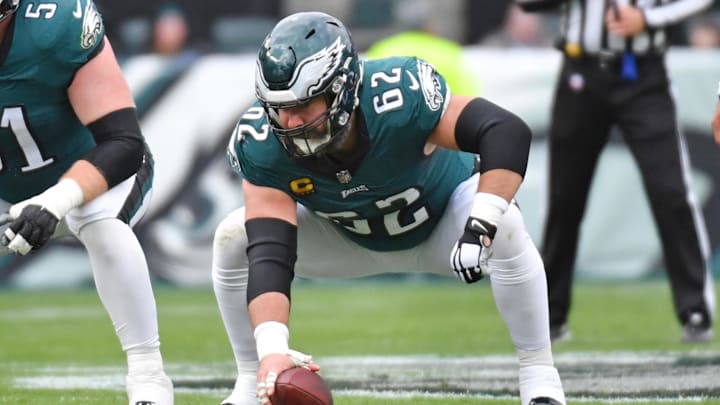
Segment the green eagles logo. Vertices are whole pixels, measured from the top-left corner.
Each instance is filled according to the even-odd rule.
[[[92,0],[89,0],[85,9],[83,21],[83,27],[81,37],[81,47],[84,49],[88,49],[97,43],[98,40],[103,29],[103,22]]]
[[[441,86],[434,67],[428,63],[419,60],[417,64],[418,73],[418,77],[425,101],[426,104],[430,110],[435,111],[439,110],[442,106],[444,101],[444,97],[441,91]]]

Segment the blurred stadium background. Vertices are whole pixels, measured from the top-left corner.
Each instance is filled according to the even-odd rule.
[[[142,0],[96,0],[136,98],[142,127],[157,160],[153,207],[136,229],[146,250],[155,282],[164,355],[178,390],[177,404],[217,403],[232,385],[232,358],[210,287],[211,242],[216,223],[243,201],[238,178],[226,165],[225,146],[238,117],[253,100],[254,52],[273,23],[290,12],[315,9],[333,13],[348,23],[359,50],[364,53],[372,44],[430,15],[435,32],[462,45],[462,60],[480,85],[477,93],[521,115],[535,131],[528,173],[518,198],[533,238],[539,242],[543,224],[548,118],[559,55],[552,49],[554,16],[515,23],[535,31],[513,31],[509,0],[476,1],[470,0],[311,0],[175,1],[183,8],[190,30],[185,49],[176,56],[157,55],[150,46],[154,17],[166,3]],[[327,284],[301,281],[294,291],[293,344],[317,356],[334,388],[342,389],[338,403],[349,405],[372,403],[435,404],[517,404],[512,350],[486,285],[479,286],[481,293],[456,282],[420,278],[402,288],[383,279],[362,283]],[[627,403],[720,404],[720,341],[698,348],[680,344],[664,274],[659,242],[641,186],[637,168],[618,136],[613,137],[602,157],[584,224],[577,266],[578,287],[571,322],[575,339],[556,350],[558,365],[574,403]],[[0,257],[0,360],[0,404],[123,403],[122,360],[109,321],[92,289],[92,274],[83,248],[70,239],[57,241],[29,257]],[[720,25],[717,5],[702,16],[674,28],[668,61],[682,128],[686,135],[693,166],[692,186],[703,208],[711,239],[714,275],[720,279],[720,151],[713,141],[709,121],[717,100],[717,82],[720,77],[720,49],[692,46],[692,31],[701,21]],[[367,388],[387,387],[388,381],[407,393],[367,397]],[[346,375],[348,363],[370,368],[369,381]],[[381,356],[426,354],[431,357],[358,360],[342,356]],[[433,385],[446,394],[410,396]],[[483,375],[458,374],[469,363]],[[438,355],[443,366],[431,362]]]
[[[552,48],[554,16],[540,16],[536,21],[513,18],[509,0],[480,1],[360,0],[337,2],[329,0],[247,0],[242,2],[177,0],[171,4],[184,12],[190,31],[184,50],[173,56],[153,54],[151,44],[154,17],[170,3],[135,0],[120,2],[97,0],[137,101],[142,127],[157,160],[153,207],[137,229],[146,250],[155,279],[179,286],[208,286],[211,243],[215,225],[228,212],[243,202],[238,179],[225,163],[225,149],[230,132],[242,111],[253,101],[254,56],[259,43],[278,18],[294,11],[316,9],[330,12],[347,21],[361,53],[377,40],[422,23],[429,23],[435,32],[462,45],[462,58],[474,80],[479,82],[477,93],[519,114],[533,127],[534,137],[528,173],[518,198],[533,238],[540,240],[545,203],[546,140],[550,103],[560,55]],[[582,280],[629,280],[664,277],[659,242],[640,183],[638,170],[618,136],[614,137],[604,152],[594,184],[579,251],[577,276]],[[703,208],[711,238],[714,274],[720,276],[720,160],[711,135],[709,121],[715,105],[720,56],[718,49],[691,47],[692,29],[701,21],[720,22],[714,8],[696,19],[674,27],[675,39],[668,58],[682,129],[686,134],[694,171],[691,185]],[[0,285],[13,288],[32,288],[85,286],[91,284],[91,273],[84,251],[73,239],[53,243],[37,255],[0,258]],[[60,262],[64,271],[56,271]]]

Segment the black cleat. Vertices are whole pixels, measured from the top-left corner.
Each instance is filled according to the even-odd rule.
[[[571,340],[572,336],[566,323],[564,323],[558,326],[550,326],[550,335],[551,343],[556,344],[563,343]]]
[[[713,338],[713,332],[709,321],[705,319],[705,316],[699,312],[693,312],[688,317],[687,321],[683,326],[683,330],[682,343],[705,343],[710,342]]]
[[[528,405],[563,405],[558,401],[554,399],[547,397],[538,397],[531,400]]]

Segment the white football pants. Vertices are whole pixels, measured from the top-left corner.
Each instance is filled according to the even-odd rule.
[[[490,279],[495,302],[507,326],[520,360],[520,393],[522,405],[527,405],[531,399],[540,396],[552,397],[564,404],[565,400],[559,376],[553,364],[550,346],[546,281],[542,260],[525,227],[523,218],[517,206],[512,203],[500,222],[493,244],[493,256],[489,263],[492,268]],[[296,275],[307,278],[347,278],[383,273],[430,273],[455,277],[450,265],[450,256],[453,246],[462,233],[472,205],[478,182],[477,174],[461,184],[454,192],[443,216],[429,239],[412,249],[392,252],[379,252],[365,249],[349,240],[327,220],[318,217],[302,206],[298,204],[298,257],[295,269]],[[242,207],[230,213],[219,225],[214,238],[212,275],[215,294],[237,363],[239,375],[232,398],[245,398],[245,401],[234,405],[255,404],[255,370],[257,366],[256,348],[246,303],[246,294],[248,273],[247,238],[244,225],[246,212]]]
[[[110,317],[122,348],[128,355],[129,374],[148,373],[147,367],[163,370],[159,351],[159,339],[156,306],[150,280],[148,267],[144,253],[131,227],[143,216],[150,199],[151,192],[146,193],[143,201],[138,202],[140,207],[131,218],[130,226],[116,218],[128,199],[135,182],[134,175],[92,201],[69,212],[59,225],[54,237],[73,235],[77,237],[85,247],[89,256],[96,288],[99,296]],[[144,370],[138,370],[132,360],[133,356],[143,358]],[[11,204],[0,200],[0,209],[5,213]],[[0,255],[10,254],[3,245],[0,249]],[[0,228],[0,232],[4,232],[5,226]]]

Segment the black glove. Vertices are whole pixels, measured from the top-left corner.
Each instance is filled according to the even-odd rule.
[[[39,205],[31,204],[25,206],[18,217],[12,221],[0,239],[0,242],[10,250],[16,253],[23,255],[40,248],[49,240],[56,230],[60,219],[47,209]]]
[[[498,228],[485,220],[469,217],[466,223],[465,229],[463,234],[455,244],[451,254],[451,265],[457,277],[467,283],[473,283],[478,281],[490,273],[488,261],[492,254],[491,245]]]

